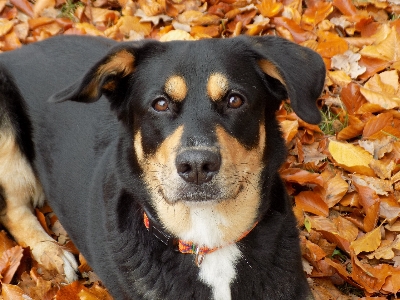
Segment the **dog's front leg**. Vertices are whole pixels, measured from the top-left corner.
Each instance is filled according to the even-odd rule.
[[[75,258],[70,252],[64,250],[46,233],[33,213],[33,207],[42,205],[44,200],[44,195],[41,186],[34,173],[30,164],[26,158],[21,152],[16,142],[11,130],[0,132],[0,187],[1,211],[0,220],[14,238],[20,245],[29,246],[32,250],[33,257],[40,263],[45,263],[48,268],[50,266],[60,273],[64,273],[68,281],[74,281],[77,277],[76,273],[77,265]]]

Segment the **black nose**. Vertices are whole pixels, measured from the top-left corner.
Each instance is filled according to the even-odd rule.
[[[221,163],[221,159],[220,154],[209,150],[190,149],[182,152],[177,156],[176,161],[176,166],[178,174],[187,182],[192,183],[199,184],[199,185],[207,182],[211,180],[215,174],[219,171]]]

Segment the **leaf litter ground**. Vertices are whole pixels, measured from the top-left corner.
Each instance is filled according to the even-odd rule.
[[[301,121],[291,110],[289,101],[285,102],[277,113],[289,153],[281,173],[293,201],[300,230],[304,269],[316,299],[397,299],[400,295],[400,132],[400,93],[398,73],[400,69],[400,0],[334,0],[330,1],[310,0],[238,0],[185,0],[80,0],[0,0],[0,51],[7,51],[60,34],[74,34],[103,36],[122,41],[151,38],[163,41],[176,40],[194,40],[206,38],[231,37],[241,34],[256,35],[278,35],[315,50],[323,57],[328,71],[324,90],[319,102],[324,119],[319,127]],[[43,266],[32,260],[29,249],[12,241],[5,232],[0,232],[0,255],[1,299],[112,299],[76,249],[48,206],[36,211],[38,219],[49,233],[79,257],[80,280],[68,285],[55,271],[61,262],[47,261]]]

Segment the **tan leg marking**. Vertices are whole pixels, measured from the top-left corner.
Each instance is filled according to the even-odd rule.
[[[9,131],[0,132],[0,185],[4,188],[6,207],[1,213],[0,220],[18,243],[23,246],[29,246],[35,259],[40,262],[43,254],[60,257],[64,263],[64,270],[57,270],[66,274],[67,278],[71,281],[75,279],[76,275],[74,270],[77,266],[72,254],[64,251],[55,242],[45,231],[40,224],[33,212],[33,207],[42,205],[44,201],[44,194],[42,188],[26,158],[22,155],[15,141],[13,134]]]

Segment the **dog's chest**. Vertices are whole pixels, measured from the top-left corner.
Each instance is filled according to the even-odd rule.
[[[236,264],[241,254],[236,244],[232,244],[216,251],[205,256],[200,266],[199,279],[211,288],[214,300],[231,300],[231,288],[230,286],[236,276]]]

